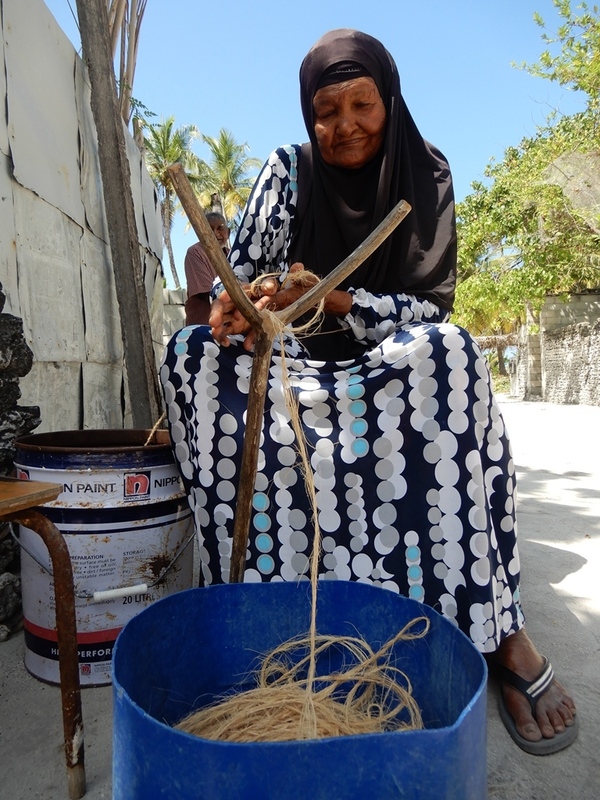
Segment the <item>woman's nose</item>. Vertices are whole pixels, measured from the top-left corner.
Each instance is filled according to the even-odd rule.
[[[338,127],[338,133],[342,135],[346,135],[353,130],[355,125],[353,117],[350,113],[341,113],[338,118],[337,129]]]

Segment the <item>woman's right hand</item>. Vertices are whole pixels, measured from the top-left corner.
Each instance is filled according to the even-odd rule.
[[[230,343],[228,336],[247,333],[250,329],[250,325],[238,309],[230,297],[227,291],[223,291],[212,301],[209,319],[209,324],[211,328],[211,333],[214,339],[221,345],[227,347]]]
[[[231,299],[228,293],[225,289],[212,303],[209,321],[213,338],[221,345],[227,347],[230,343],[229,336],[245,333],[244,348],[249,351],[254,347],[255,333],[248,322]],[[280,310],[289,306],[307,292],[311,287],[312,281],[304,285],[285,282],[283,289],[276,278],[270,276],[257,283],[252,288],[250,284],[240,284],[242,289],[251,299],[257,309],[261,311],[267,307],[274,311]],[[298,262],[291,265],[289,275],[304,271],[304,265]],[[336,294],[342,294],[346,296],[345,292],[330,292],[328,298]],[[348,313],[349,307],[342,312]],[[319,279],[314,275],[315,281]]]
[[[244,345],[245,350],[251,350],[254,344],[255,334],[249,323],[231,299],[228,293],[225,289],[219,296],[212,301],[209,322],[212,337],[222,346],[230,346],[229,336],[240,334],[245,334]],[[271,297],[277,292],[278,284],[273,280],[265,280],[263,284],[263,296],[253,301],[256,308],[261,311],[270,303]],[[250,284],[242,284],[241,288],[248,294],[250,293]]]

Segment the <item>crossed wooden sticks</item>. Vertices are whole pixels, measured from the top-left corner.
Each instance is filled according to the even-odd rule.
[[[193,228],[230,297],[254,330],[256,337],[249,389],[246,425],[234,523],[230,575],[230,583],[243,581],[249,528],[257,467],[258,454],[269,368],[275,337],[278,332],[270,316],[256,309],[243,290],[216,239],[181,164],[172,164],[167,170],[180,201]],[[375,251],[412,209],[406,201],[401,200],[364,242],[328,275],[287,308],[274,312],[283,325],[287,325],[312,308]]]

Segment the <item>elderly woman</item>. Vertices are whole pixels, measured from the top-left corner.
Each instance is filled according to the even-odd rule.
[[[257,179],[229,258],[242,284],[276,271],[278,278],[265,278],[257,307],[285,308],[307,289],[285,280],[303,267],[322,277],[330,272],[364,239],[401,198],[409,202],[413,210],[383,245],[325,300],[324,322],[307,337],[287,341],[285,363],[309,446],[323,546],[321,578],[366,581],[430,604],[455,622],[500,671],[503,685],[501,712],[510,734],[525,751],[542,754],[562,749],[576,737],[575,705],[527,636],[519,600],[519,567],[515,523],[515,472],[503,421],[492,392],[486,363],[471,336],[448,321],[453,302],[456,264],[456,238],[451,174],[444,156],[421,137],[404,103],[395,62],[378,40],[357,31],[335,30],[323,36],[307,54],[300,71],[302,109],[311,143],[283,147],[272,153]],[[161,371],[174,447],[199,530],[204,583],[227,581],[252,349],[252,331],[221,286],[214,287],[209,329],[186,327],[169,343]],[[282,358],[276,354],[271,367],[245,571],[246,581],[294,580],[307,578],[311,546],[309,505],[282,387]]]

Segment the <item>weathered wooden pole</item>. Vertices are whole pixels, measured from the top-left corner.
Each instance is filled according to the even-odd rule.
[[[131,186],[131,179],[125,144],[124,126],[119,107],[111,51],[106,0],[77,0],[77,6],[83,58],[87,66],[91,88],[91,105],[96,127],[105,208],[120,317],[129,400],[134,428],[151,428],[159,416],[162,403],[152,339],[150,320],[141,264],[140,251]]]
[[[194,230],[208,254],[213,266],[233,301],[255,331],[256,336],[249,391],[245,433],[234,523],[230,575],[230,583],[241,582],[244,576],[248,536],[257,466],[259,443],[272,349],[277,330],[270,315],[257,310],[241,288],[208,223],[181,165],[175,164],[168,168],[175,190]],[[368,258],[406,216],[412,208],[403,199],[386,217],[364,242],[333,271],[291,305],[275,314],[284,325],[288,325],[315,305]]]

